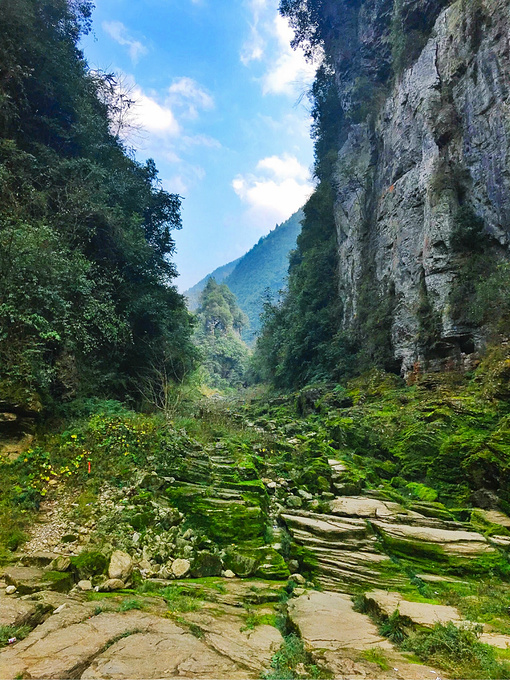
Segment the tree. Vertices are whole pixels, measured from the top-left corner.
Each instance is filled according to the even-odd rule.
[[[139,381],[157,365],[176,381],[188,373],[197,353],[191,342],[192,322],[183,298],[172,285],[177,272],[171,258],[175,248],[172,230],[181,228],[180,197],[162,190],[154,162],[138,163],[124,147],[112,120],[118,113],[115,107],[129,105],[105,96],[105,83],[115,91],[115,78],[91,72],[78,47],[79,37],[90,28],[91,3],[79,0],[7,0],[0,4],[0,268],[0,390],[5,400],[13,393],[37,391],[46,403],[90,393],[137,399]]]
[[[206,372],[206,382],[212,387],[221,389],[240,386],[244,381],[250,351],[241,338],[242,329],[248,324],[248,319],[238,306],[234,295],[225,284],[218,285],[214,278],[210,278],[201,294],[197,311],[197,328],[195,332],[195,341],[202,351],[204,367]]]

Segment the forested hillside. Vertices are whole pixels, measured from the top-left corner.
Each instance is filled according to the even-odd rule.
[[[188,309],[194,313],[199,305],[200,296],[210,279],[214,279],[218,284],[222,283],[227,276],[232,272],[241,258],[238,259],[219,267],[202,279],[196,284],[183,293],[187,302]]]
[[[0,310],[0,402],[33,409],[80,395],[113,396],[137,400],[140,382],[155,379],[161,366],[177,381],[193,364],[194,350],[190,342],[190,317],[172,282],[177,273],[171,259],[175,245],[170,232],[181,227],[179,196],[162,191],[154,162],[138,163],[119,138],[129,101],[110,74],[91,71],[78,47],[80,36],[90,30],[91,2],[60,0],[4,0],[0,6]]]
[[[243,338],[249,345],[253,344],[261,326],[260,318],[266,299],[279,299],[279,294],[285,287],[289,264],[289,255],[296,245],[297,238],[300,231],[303,214],[300,210],[283,223],[277,226],[266,236],[261,238],[250,251],[237,260],[217,269],[185,293],[190,310],[196,309],[199,294],[203,289],[209,278],[213,278],[219,283],[224,282],[235,295],[240,307],[250,320],[243,333]]]
[[[199,298],[199,304],[196,312],[197,318],[194,339],[201,353],[203,368],[204,383],[208,387],[222,390],[240,387],[245,382],[248,365],[249,351],[247,346],[242,339],[242,331],[248,324],[248,318],[239,307],[235,296],[225,284],[218,284],[214,278],[209,278],[206,285]]]

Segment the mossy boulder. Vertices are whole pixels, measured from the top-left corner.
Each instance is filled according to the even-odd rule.
[[[217,555],[208,551],[201,551],[193,560],[191,564],[191,576],[194,578],[199,578],[216,576],[220,576],[223,568],[221,558]]]
[[[71,558],[71,566],[78,578],[78,580],[85,580],[98,575],[105,573],[108,563],[108,561],[105,555],[98,551],[85,551]]]
[[[249,505],[246,501],[230,501],[214,498],[214,490],[206,487],[199,490],[194,487],[169,487],[166,493],[171,503],[185,514],[187,524],[194,529],[199,529],[218,545],[223,546],[237,542],[259,540],[263,537],[266,521],[266,514],[257,502],[257,498],[254,493]]]
[[[246,551],[238,550],[234,548],[231,548],[226,551],[224,558],[224,563],[225,569],[233,571],[238,576],[242,578],[248,577],[253,575],[257,569],[258,565],[256,553],[252,551]]]
[[[288,567],[283,558],[277,551],[272,548],[261,548],[259,551],[260,560],[259,565],[255,573],[255,576],[270,580],[285,580],[291,575]]]
[[[238,576],[243,578],[251,576],[271,580],[286,580],[290,575],[289,570],[283,558],[277,551],[270,547],[254,548],[249,548],[241,547],[226,549],[224,557],[224,564],[226,569],[230,569]]]

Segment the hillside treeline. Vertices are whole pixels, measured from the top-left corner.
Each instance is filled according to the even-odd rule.
[[[180,197],[162,190],[154,162],[138,163],[121,139],[130,102],[111,75],[90,70],[78,45],[81,36],[90,30],[91,3],[86,0],[4,0],[0,5],[0,268],[0,401],[23,404],[35,399],[47,404],[79,396],[95,395],[137,399],[141,385],[165,375],[177,380],[190,371],[196,353],[190,341],[191,323],[183,299],[172,284],[177,272],[171,258],[175,246],[171,232],[181,227]]]

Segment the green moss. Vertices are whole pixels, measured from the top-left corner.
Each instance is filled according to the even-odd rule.
[[[86,579],[96,575],[99,575],[105,572],[108,562],[106,557],[100,551],[84,551],[78,555],[71,557],[71,564],[73,571],[75,571],[79,579]]]
[[[214,499],[214,490],[205,489],[198,491],[192,488],[184,487],[172,487],[167,490],[167,495],[172,504],[184,513],[186,517],[186,523],[193,528],[201,529],[208,537],[220,546],[238,542],[250,541],[258,539],[261,541],[264,534],[266,519],[264,512],[257,502],[257,498],[254,494],[250,499],[251,505],[235,501],[229,502]]]

